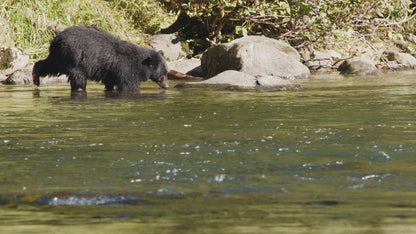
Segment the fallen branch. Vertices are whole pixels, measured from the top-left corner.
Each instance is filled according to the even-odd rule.
[[[193,76],[186,74],[180,72],[175,70],[169,70],[168,75],[168,79],[173,80],[202,80],[202,78]]]
[[[415,18],[416,16],[416,14],[414,14],[402,20],[401,21],[392,23],[386,19],[377,18],[374,20],[377,20],[381,22],[383,22],[386,24],[381,24],[376,26],[379,27],[385,27],[396,26],[407,22]]]

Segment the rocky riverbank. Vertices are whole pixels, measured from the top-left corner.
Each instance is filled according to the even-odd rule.
[[[177,52],[172,54],[179,55],[166,58],[174,62],[169,62],[169,68],[184,74],[208,79],[201,82],[189,82],[178,85],[178,87],[207,88],[217,88],[282,90],[299,89],[299,79],[306,79],[312,74],[339,73],[348,76],[377,76],[382,72],[412,69],[416,69],[416,58],[410,53],[404,52],[413,50],[404,43],[395,42],[381,43],[375,45],[369,44],[355,47],[353,55],[344,51],[327,50],[323,51],[315,50],[312,46],[295,49],[285,42],[261,36],[248,36],[226,43],[213,46],[205,51],[200,59],[186,59]],[[156,43],[158,46],[153,49],[172,50],[175,46],[175,40]],[[239,72],[229,72],[230,69]],[[267,83],[259,82],[259,76],[262,81]],[[393,43],[398,46],[390,46]],[[177,42],[176,47],[181,43]]]
[[[307,79],[312,74],[335,72],[347,75],[368,76],[376,76],[381,72],[393,70],[416,69],[416,59],[411,53],[405,53],[407,46],[396,42],[398,46],[393,48],[381,43],[374,46],[356,48],[356,51],[362,51],[352,56],[342,51],[327,50],[323,51],[316,50],[306,47],[295,49],[285,42],[261,36],[248,36],[226,43],[215,45],[205,51],[201,56],[189,59],[183,51],[182,45],[177,35],[173,34],[162,34],[151,37],[148,46],[156,50],[163,50],[168,61],[170,79],[179,79],[184,80],[184,84],[177,85],[182,88],[217,88],[276,90],[284,90],[297,89],[301,86],[296,82],[300,79]],[[1,47],[0,54],[0,80],[3,85],[32,85],[31,71],[33,65],[29,61],[29,57],[19,50],[12,47]],[[58,78],[47,77],[42,80],[42,84],[60,83],[67,82],[65,75]]]

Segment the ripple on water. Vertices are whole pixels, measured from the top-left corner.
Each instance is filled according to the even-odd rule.
[[[127,195],[91,195],[93,196],[83,195],[72,194],[68,195],[47,195],[43,196],[36,200],[36,203],[44,205],[57,205],[78,206],[82,206],[103,205],[119,205],[136,204],[140,201],[137,196]]]

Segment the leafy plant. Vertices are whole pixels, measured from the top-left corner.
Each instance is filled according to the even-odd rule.
[[[351,38],[343,38],[349,41],[359,36],[371,39],[376,37],[383,38],[392,37],[396,38],[404,32],[414,33],[414,16],[416,3],[408,0],[313,0],[188,0],[184,1],[176,0],[164,0],[164,5],[169,10],[182,15],[186,14],[194,22],[199,22],[200,28],[205,33],[198,33],[200,37],[202,34],[211,44],[226,41],[238,37],[256,34],[260,34],[279,39],[286,40],[294,46],[301,46],[305,43],[315,43],[334,44],[339,42],[341,35],[350,34]],[[187,28],[183,27],[179,31]],[[353,33],[349,33],[352,29]]]

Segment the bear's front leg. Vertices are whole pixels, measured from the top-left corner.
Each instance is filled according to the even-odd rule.
[[[80,73],[72,71],[69,75],[69,79],[71,86],[71,90],[76,91],[84,91],[86,90],[87,80],[85,76]]]

